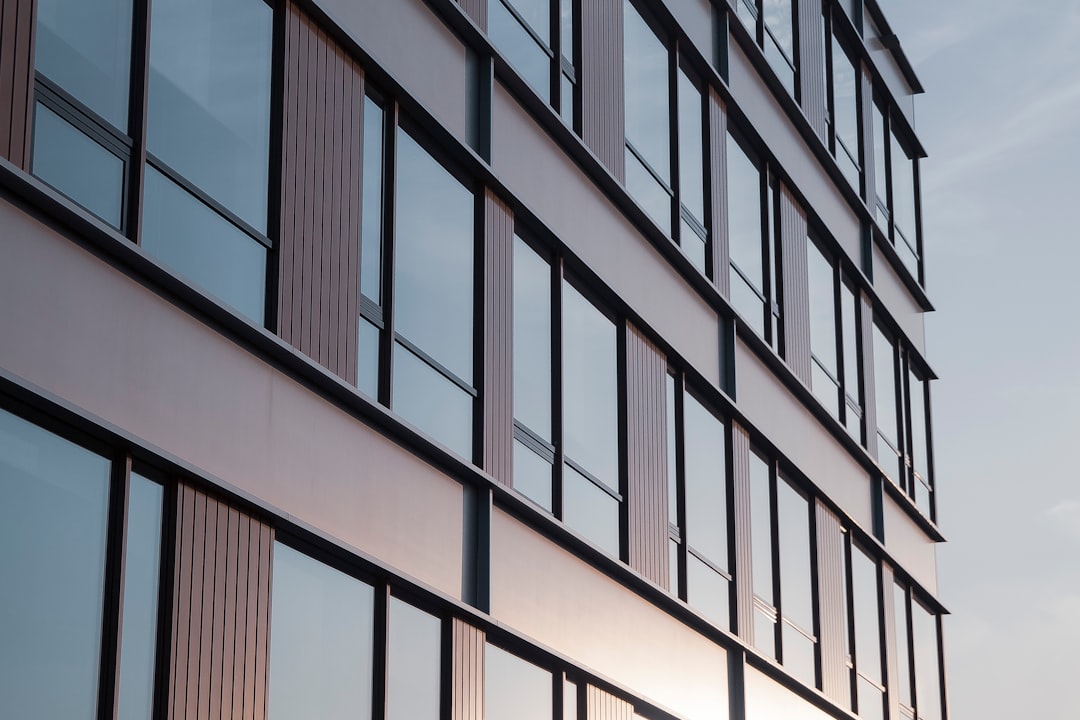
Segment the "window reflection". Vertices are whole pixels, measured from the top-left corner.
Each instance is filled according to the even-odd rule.
[[[553,678],[551,673],[488,643],[485,648],[484,669],[484,720],[551,720],[553,713]]]
[[[397,598],[391,598],[389,608],[387,710],[388,720],[440,720],[441,635],[441,620]]]

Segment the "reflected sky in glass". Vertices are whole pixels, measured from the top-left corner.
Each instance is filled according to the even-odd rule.
[[[876,565],[860,548],[852,546],[851,555],[851,576],[852,604],[854,612],[855,642],[855,661],[859,672],[875,682],[881,682],[881,662],[879,622],[878,585]]]
[[[681,69],[678,74],[679,160],[679,189],[681,202],[701,224],[705,225],[704,202],[704,169],[702,95]]]
[[[813,633],[813,602],[810,547],[814,540],[810,533],[808,501],[783,480],[777,480],[777,517],[782,608],[784,616],[792,620],[807,633]]]
[[[523,241],[515,235],[513,255],[513,344],[514,418],[545,440],[551,442],[552,416],[552,382],[551,267]]]
[[[814,355],[834,377],[839,378],[836,347],[834,280],[833,266],[822,254],[815,243],[807,239],[808,255],[810,336],[812,351]]]
[[[568,465],[563,470],[563,520],[565,524],[614,557],[619,557],[619,504],[617,500]]]
[[[626,137],[666,184],[670,184],[670,146],[668,104],[668,51],[629,1],[624,1],[624,52]]]
[[[729,135],[727,141],[727,164],[728,222],[730,253],[731,260],[758,290],[763,290],[762,250],[761,175],[756,165],[750,160],[737,142]]]
[[[552,464],[515,439],[513,449],[513,488],[550,512],[553,510],[552,501],[552,485],[553,469]]]
[[[507,9],[500,0],[489,0],[488,31],[493,43],[529,84],[546,102],[550,102],[551,84],[551,59],[536,41]],[[531,23],[534,31],[546,38],[549,34],[549,20],[540,18],[539,23],[543,28],[543,33],[539,32],[537,25]],[[546,2],[534,0],[522,0],[516,5],[533,6],[546,5]]]
[[[441,633],[441,620],[397,598],[390,598],[389,625],[387,712],[389,720],[440,720]]]
[[[727,489],[724,424],[688,393],[684,393],[684,466],[686,509],[686,538],[689,545],[719,567],[726,569],[728,564],[727,525]]]
[[[472,429],[473,397],[400,344],[394,344],[393,409],[406,420],[465,458],[472,458]]]
[[[775,604],[773,589],[773,567],[771,521],[771,504],[769,466],[753,451],[750,455],[750,493],[753,590],[756,595],[770,604]]]
[[[361,228],[360,291],[377,304],[381,304],[381,262],[383,221],[383,176],[384,142],[383,132],[384,112],[370,97],[365,97],[363,113],[363,158]]]
[[[484,720],[551,720],[553,712],[552,703],[553,698],[552,677],[551,673],[488,643],[485,648],[484,677]]]

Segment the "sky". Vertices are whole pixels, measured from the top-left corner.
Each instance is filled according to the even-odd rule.
[[[1080,233],[1074,216],[1080,211],[1080,0],[880,0],[927,93],[916,99],[916,129],[929,155],[921,167],[928,292],[938,311],[926,318],[929,360],[940,377],[932,391],[940,525],[949,542],[938,549],[941,599],[953,614],[944,623],[951,718],[1077,720],[1080,710],[1080,485],[1075,454],[1080,447],[1080,277]]]

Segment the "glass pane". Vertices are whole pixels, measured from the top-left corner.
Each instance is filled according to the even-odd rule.
[[[616,327],[565,280],[562,285],[563,295],[563,380],[564,438],[566,454],[593,475],[613,488],[619,485],[617,358]]]
[[[515,439],[513,453],[513,488],[550,512],[553,512],[552,499],[552,483],[553,469],[552,464],[524,445]]]
[[[155,0],[152,6],[147,149],[261,233],[267,232],[272,16],[271,6],[259,0]]]
[[[553,713],[552,674],[547,671],[488,643],[485,648],[484,671],[484,720],[551,720]]]
[[[679,159],[680,201],[703,226],[705,218],[704,201],[704,168],[702,101],[701,92],[680,69],[678,76]]]
[[[515,419],[546,440],[551,442],[552,414],[552,380],[551,267],[523,241],[515,235],[513,263],[513,411]]]
[[[784,47],[784,42],[774,36],[772,30],[767,27],[764,39],[763,50],[766,58],[788,93],[794,95],[795,91],[795,81],[794,58]]]
[[[378,374],[380,329],[361,316],[358,327],[358,365],[357,384],[360,391],[373,399],[378,399]]]
[[[864,678],[859,677],[857,683],[858,715],[866,720],[883,720],[884,714],[883,692]]]
[[[908,617],[906,599],[906,589],[894,583],[893,590],[893,597],[895,621],[899,698],[901,703],[909,707],[913,706],[911,687],[910,662],[908,632]]]
[[[677,458],[676,397],[676,381],[672,375],[667,375],[666,380],[666,451],[667,473],[668,522],[672,525],[678,525],[677,494]]]
[[[789,672],[805,684],[811,687],[816,687],[815,660],[815,653],[816,643],[785,622],[782,627],[783,665]]]
[[[666,234],[671,235],[671,207],[672,197],[664,186],[659,183],[654,175],[647,170],[640,160],[628,147],[625,152],[626,188],[628,192]]]
[[[684,474],[685,478],[686,538],[688,545],[720,568],[728,569],[727,521],[727,490],[725,440],[725,426],[687,392],[684,396]]]
[[[0,715],[6,718],[57,718],[90,720],[96,718],[110,465],[105,459],[10,414],[0,411],[0,577],[3,583],[0,601]]]
[[[835,284],[834,267],[819,250],[816,244],[807,239],[808,257],[810,334],[811,352],[833,377],[839,378],[836,345],[836,325]],[[826,406],[836,409],[835,399]]]
[[[619,557],[619,504],[617,500],[566,464],[563,475],[563,498],[562,519],[566,525],[614,557]]]
[[[926,406],[925,401],[926,383],[913,372],[909,372],[910,418],[912,430],[912,441],[910,451],[913,457],[914,470],[922,478],[928,481],[928,448],[926,426]]]
[[[187,277],[259,324],[263,324],[267,248],[255,240],[152,167],[147,165],[145,183],[143,248],[179,273]]]
[[[363,150],[361,230],[360,292],[378,304],[381,304],[381,260],[383,217],[383,183],[384,137],[383,133],[384,111],[370,97],[365,97],[363,113]]]
[[[575,42],[574,22],[573,13],[573,0],[560,0],[560,22],[562,53],[565,58],[572,60],[574,56]]]
[[[32,169],[34,174],[114,227],[120,228],[123,203],[124,162],[41,103],[35,105]]]
[[[764,22],[779,47],[789,59],[794,59],[793,26],[793,16],[791,0],[763,0],[762,6]]]
[[[918,601],[912,601],[912,625],[914,645],[916,676],[916,708],[920,720],[941,720],[941,701],[938,644],[938,631],[936,617],[928,611]]]
[[[550,4],[552,0],[506,0],[525,21],[535,34],[547,45],[551,45],[550,27],[551,21],[551,9]],[[492,6],[500,0],[491,0]]]
[[[703,274],[708,274],[706,251],[706,242],[684,219],[681,223],[681,230],[680,243],[683,250],[693,265],[699,269]]]
[[[474,196],[403,131],[399,132],[396,216],[397,232],[395,287],[397,331],[415,344],[464,381],[471,384],[473,376],[473,320]]]
[[[855,658],[856,666],[860,674],[877,683],[882,682],[881,661],[878,581],[876,563],[858,548],[853,546],[851,554],[852,594],[855,634]]]
[[[730,625],[729,596],[729,587],[727,579],[718,573],[691,553],[687,553],[687,583],[688,603],[721,628],[727,629]]]
[[[728,219],[730,259],[759,292],[764,290],[764,278],[762,264],[762,207],[761,176],[758,168],[750,159],[730,134],[727,140],[727,167]]]
[[[560,114],[564,122],[568,125],[572,126],[574,117],[574,83],[564,73],[561,77],[561,101]]]
[[[577,720],[578,714],[577,710],[578,690],[576,683],[564,680],[563,685],[563,720]]]
[[[679,595],[679,569],[678,564],[679,544],[677,541],[669,539],[668,545],[669,553],[669,567],[668,578],[669,584],[668,589],[671,594],[675,595]]]
[[[769,466],[758,456],[752,452],[750,456],[750,490],[753,593],[771,605],[775,603],[773,588],[773,570],[770,485]]]
[[[670,185],[670,154],[668,60],[668,51],[629,0],[624,0],[624,52],[626,137],[666,184]]]
[[[776,659],[776,625],[774,620],[765,614],[759,609],[755,607],[754,616],[754,647],[768,657]]]
[[[835,417],[839,417],[840,398],[838,387],[832,379],[820,366],[818,360],[815,355],[811,366],[812,388],[814,394],[829,412]]]
[[[510,63],[546,102],[550,102],[551,75],[551,58],[545,51],[506,8],[501,0],[489,0],[489,24],[488,31],[493,43]],[[545,31],[542,35],[547,36],[548,22],[543,22]]]
[[[404,347],[395,343],[394,351],[393,394],[392,406],[395,412],[412,424],[466,459],[472,459],[472,433],[473,397]]]
[[[777,524],[780,561],[779,565],[781,585],[781,604],[784,617],[809,633],[813,633],[813,591],[811,569],[811,539],[808,501],[785,481],[777,480]]]
[[[859,135],[859,120],[857,94],[857,79],[854,65],[834,35],[832,42],[833,83],[834,99],[833,116],[836,132],[836,138],[851,154],[853,160],[858,161]],[[845,150],[837,148],[837,157],[844,155]]]
[[[861,384],[858,366],[858,356],[860,351],[858,339],[857,313],[856,309],[858,301],[853,291],[845,284],[841,282],[842,342],[843,346],[844,376],[844,388],[847,395],[857,400],[860,395],[860,388]]]
[[[894,447],[899,447],[898,438],[898,417],[896,399],[896,378],[895,347],[875,324],[873,347],[874,355],[875,395],[878,428],[890,441]],[[889,450],[885,448],[879,448],[879,457],[887,471],[891,466],[891,462],[887,462]]]
[[[732,270],[730,278],[731,301],[734,308],[748,325],[756,331],[759,336],[765,337],[765,325],[764,314],[766,310],[765,303],[754,289],[737,273]]]
[[[153,698],[161,543],[162,510],[164,491],[162,486],[136,474],[131,474],[125,564],[120,680],[117,716],[119,720],[144,720],[153,716]]]
[[[892,135],[892,147],[891,164],[893,183],[893,218],[897,228],[903,235],[912,247],[916,247],[916,219],[915,206],[914,163],[895,135]]]
[[[387,710],[388,720],[440,720],[441,642],[441,620],[394,597],[390,599],[388,637]]]
[[[371,719],[374,591],[370,586],[279,543],[274,544],[267,714],[269,720],[293,720],[297,718],[319,718],[323,720],[362,720]]]
[[[888,224],[887,199],[887,183],[888,171],[886,163],[886,143],[884,125],[884,117],[880,109],[875,105],[871,111],[874,152],[874,165],[875,187],[878,208],[876,218],[881,226],[887,228]]]
[[[132,0],[38,0],[35,55],[36,69],[122,132],[128,129],[128,104],[130,77],[132,18]]]

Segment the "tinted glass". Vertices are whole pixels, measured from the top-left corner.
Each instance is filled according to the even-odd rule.
[[[504,5],[502,0],[490,0],[488,17],[489,21],[488,31],[493,43],[521,75],[546,102],[550,102],[550,76],[551,60],[545,51]],[[540,22],[544,29],[544,36],[548,34],[549,21]],[[533,31],[539,30],[534,24]]]
[[[811,568],[811,538],[809,526],[809,509],[807,500],[786,482],[777,480],[777,520],[779,551],[779,565],[781,585],[781,600],[784,617],[792,621],[809,634],[813,632],[813,600]]]
[[[472,417],[473,397],[400,344],[394,344],[393,409],[406,420],[466,459],[472,459]]]
[[[396,224],[397,232],[395,287],[397,330],[468,384],[473,376],[473,195],[414,141],[408,133],[398,132]]]
[[[259,324],[263,323],[267,248],[255,240],[152,167],[147,166],[145,179],[143,248],[179,273],[187,277]]]
[[[909,707],[913,706],[911,690],[911,684],[908,630],[908,618],[906,598],[906,591],[902,586],[894,584],[893,589],[893,595],[897,656],[897,662],[899,697],[901,703]]]
[[[892,141],[892,149],[891,164],[893,183],[893,216],[896,227],[904,236],[911,247],[916,248],[915,212],[914,164],[908,154],[893,134]]]
[[[686,537],[689,545],[719,567],[727,569],[728,564],[727,535],[727,491],[725,441],[725,426],[687,392],[684,396],[684,466],[686,507]]]
[[[361,225],[360,292],[377,303],[381,303],[381,257],[383,218],[383,177],[384,137],[383,133],[384,111],[371,98],[365,97],[363,115],[363,157]]]
[[[696,228],[692,228],[686,220],[682,218],[681,225],[681,245],[684,252],[693,264],[703,273],[708,274],[706,251],[706,241],[701,236]]]
[[[688,603],[698,610],[712,622],[723,628],[729,627],[730,620],[729,609],[729,592],[727,579],[689,552],[687,558],[687,583]]]
[[[90,720],[96,717],[110,465],[105,459],[10,414],[0,411],[0,608],[0,716],[7,718],[57,718]]]
[[[668,81],[668,51],[630,2],[624,0],[624,57],[626,138],[666,184],[670,185],[670,141],[668,109],[669,88]]]
[[[560,24],[562,51],[564,58],[572,64],[574,55],[575,44],[574,40],[575,38],[573,16],[573,0],[559,0],[560,6]]]
[[[727,146],[727,180],[730,259],[760,292],[764,286],[762,264],[762,211],[761,176],[757,166],[753,163],[734,139],[728,135]]]
[[[851,557],[851,573],[852,603],[854,611],[855,643],[855,661],[859,673],[876,682],[881,681],[881,664],[878,586],[876,563],[858,548],[852,546]]]
[[[782,636],[783,664],[788,671],[805,684],[812,687],[816,685],[815,666],[815,653],[816,643],[785,622],[781,627]]]
[[[668,523],[678,525],[677,500],[677,471],[676,448],[677,443],[676,422],[676,382],[674,376],[668,375],[666,379],[666,448],[668,503]]]
[[[35,104],[32,172],[46,182],[116,228],[120,227],[123,202],[124,164],[122,160],[73,126],[42,104]]]
[[[563,720],[577,720],[578,715],[577,710],[577,697],[578,691],[576,683],[564,680],[563,685]]]
[[[396,598],[391,598],[389,610],[388,646],[387,713],[388,720],[440,720],[441,624],[439,619]]]
[[[565,524],[602,549],[612,556],[619,557],[619,505],[616,499],[569,466],[564,466],[563,481],[563,520]]]
[[[640,159],[628,147],[625,153],[626,189],[637,202],[661,228],[668,235],[671,231],[671,196],[669,192],[643,164]]]
[[[761,295],[739,275],[733,269],[730,278],[731,301],[733,306],[751,328],[752,327],[760,337],[765,337],[765,317],[766,307]]]
[[[618,422],[617,343],[615,326],[567,282],[563,282],[563,417],[565,450],[567,455],[612,488],[618,487]]]
[[[564,122],[569,125],[573,125],[574,111],[574,84],[566,74],[561,74],[561,103],[560,114]]]
[[[515,236],[513,266],[513,364],[514,386],[513,406],[515,419],[546,440],[551,441],[552,386],[551,267],[519,238]]]
[[[859,130],[856,75],[854,65],[834,36],[832,43],[833,83],[834,99],[833,116],[836,132],[836,139],[844,146],[854,161],[858,161],[858,137]],[[838,148],[838,155],[845,150]]]
[[[272,8],[260,0],[155,0],[152,5],[148,118],[148,150],[259,231],[266,233],[267,223],[272,21]]]
[[[125,563],[120,680],[117,716],[119,720],[144,720],[153,716],[153,696],[161,543],[162,508],[164,491],[162,486],[138,475],[131,474]]]
[[[359,390],[373,399],[378,399],[378,370],[379,340],[380,330],[373,324],[361,317],[358,322],[358,364],[357,385]]]
[[[834,281],[834,268],[813,242],[808,240],[809,303],[811,348],[814,356],[834,378],[839,378],[836,347]],[[835,407],[835,392],[833,405]]]
[[[754,453],[750,454],[750,487],[753,590],[756,595],[770,604],[774,604],[773,593],[773,572],[771,518],[771,504],[769,466]]]
[[[912,601],[912,621],[916,674],[916,708],[920,720],[941,720],[941,701],[938,648],[938,633],[936,617],[924,608],[920,602]]]
[[[553,699],[552,678],[551,673],[494,646],[487,644],[485,650],[484,679],[484,720],[551,720],[553,713],[552,703]]]
[[[363,720],[371,718],[374,592],[372,587],[308,557],[278,542],[274,547],[267,712],[269,720],[293,720],[297,718],[319,718],[323,720]]]
[[[679,159],[680,200],[685,208],[691,212],[698,221],[704,224],[704,168],[702,101],[701,92],[680,69],[678,76]]]
[[[127,132],[132,16],[132,0],[38,0],[36,11],[37,18],[35,56],[36,69],[122,132]]]
[[[926,426],[926,407],[925,400],[926,384],[913,372],[909,372],[910,418],[912,433],[911,453],[913,457],[914,469],[924,480],[928,481],[928,450]]]
[[[771,617],[765,614],[762,610],[755,608],[754,617],[754,647],[769,657],[776,658],[776,623]]]
[[[898,447],[898,423],[896,399],[896,382],[895,349],[893,345],[875,324],[873,349],[874,353],[875,395],[878,428],[892,443],[894,447]],[[885,457],[886,449],[879,451],[879,458]]]
[[[549,512],[553,511],[552,500],[552,464],[515,439],[513,454],[513,487],[519,492],[535,502]]]
[[[794,59],[793,44],[793,17],[791,0],[762,0],[763,14],[765,24],[778,45],[785,53],[789,59]]]
[[[845,391],[854,401],[859,402],[860,379],[858,367],[858,359],[859,349],[857,323],[857,298],[848,285],[841,283],[842,338],[843,348]]]
[[[884,714],[883,692],[867,680],[860,677],[857,684],[858,715],[865,720],[883,720]]]
[[[881,223],[888,223],[887,208],[887,183],[888,171],[886,163],[886,145],[884,125],[884,116],[878,107],[874,106],[871,113],[874,151],[874,165],[875,187],[878,207],[877,220]],[[881,211],[885,211],[884,216]]]

